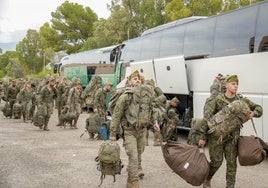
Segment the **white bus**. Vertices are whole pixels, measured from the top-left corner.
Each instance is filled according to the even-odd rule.
[[[240,80],[239,87],[239,92],[253,101],[263,106],[263,116],[254,120],[259,137],[263,138],[267,143],[268,139],[268,82],[266,78],[268,74],[268,2],[264,1],[256,4],[207,18],[203,17],[192,17],[180,20],[145,31],[141,36],[124,42],[124,47],[120,58],[121,63],[130,63],[131,70],[139,70],[146,79],[154,79],[156,83],[164,92],[170,98],[177,95],[181,102],[179,109],[181,122],[180,127],[188,129],[191,118],[203,118],[203,107],[206,99],[210,94],[210,87],[216,75],[220,73],[224,75],[229,74],[237,74]],[[242,130],[243,135],[254,134],[252,126],[248,121]]]

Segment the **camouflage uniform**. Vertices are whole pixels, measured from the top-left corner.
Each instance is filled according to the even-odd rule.
[[[85,89],[82,93],[82,97],[85,101],[84,100],[85,104],[85,108],[86,107],[88,111],[93,110],[94,104],[94,100],[95,94],[97,90],[98,89],[102,87],[102,78],[100,76],[96,75],[95,77],[94,75],[94,79],[93,77],[88,84]]]
[[[24,123],[27,119],[28,120],[32,119],[31,115],[32,115],[33,102],[32,101],[33,95],[33,91],[31,87],[31,83],[26,83],[26,86],[20,90],[20,92],[18,94],[17,99],[22,105],[22,112]]]
[[[57,92],[56,105],[58,112],[58,119],[60,123],[60,119],[61,111],[62,109],[65,104],[63,103],[65,103],[64,99],[64,95],[67,88],[67,83],[66,78],[63,78],[57,86],[56,89]]]
[[[109,91],[104,90],[103,88],[99,88],[96,92],[95,94],[94,101],[94,109],[97,109],[100,116],[106,116],[107,114],[107,107],[106,103],[107,95]]]
[[[175,129],[179,122],[179,114],[178,116],[177,106],[179,105],[180,101],[175,97],[171,100],[167,102],[166,113],[166,123],[163,128],[162,133],[164,142],[165,141],[170,140],[173,134]]]
[[[19,92],[20,91],[16,84],[17,83],[13,80],[11,84],[11,85],[8,86],[6,96],[7,100],[10,104],[11,108],[11,114],[10,118],[12,118],[13,110],[13,106],[16,101],[17,95]]]
[[[70,125],[73,127],[77,129],[77,122],[79,117],[81,113],[82,108],[81,105],[82,83],[80,80],[80,79],[77,78],[77,80],[74,80],[73,83],[74,86],[70,89],[68,96],[67,102],[66,105],[69,109],[70,114],[71,113],[74,113],[75,115],[74,121],[74,125]]]
[[[56,95],[55,90],[53,86],[54,82],[54,79],[52,78],[48,78],[48,84],[43,87],[40,92],[38,100],[39,100],[38,105],[40,105],[42,106],[42,110],[44,113],[44,121],[45,121],[44,125],[43,130],[49,130],[48,128],[48,124],[51,114],[52,116],[54,105],[54,99]]]
[[[143,112],[142,108],[138,107],[136,103],[132,103],[129,101],[133,100],[132,96],[125,92],[125,93],[120,96],[117,102],[114,110],[110,127],[110,137],[115,137],[120,125],[122,125],[124,132],[124,146],[129,159],[127,160],[129,161],[127,169],[128,170],[128,187],[132,187],[129,184],[135,183],[136,187],[138,183],[139,176],[143,176],[141,162],[141,156],[144,151],[145,147],[145,136],[147,129],[147,125],[151,124],[150,120],[153,121],[157,120],[157,114],[152,107],[151,103],[154,99],[154,92],[152,87],[147,85],[141,85],[139,86],[134,86],[141,91],[146,88],[148,89],[148,93],[150,93],[143,97],[148,101],[147,105],[150,107],[146,109],[152,112],[146,116],[148,118],[148,122],[144,122],[143,124],[140,124],[140,120],[136,117],[142,116],[146,114],[146,112]]]
[[[228,135],[224,137],[219,144],[219,137],[212,134],[208,135],[208,143],[210,159],[210,168],[209,175],[207,179],[211,180],[213,176],[220,167],[223,161],[223,155],[225,156],[227,169],[226,174],[226,183],[227,181],[226,187],[231,188],[235,186],[236,173],[237,167],[237,150],[238,152],[237,144],[237,140],[240,134],[239,128]],[[255,113],[254,117],[260,117],[262,114],[262,107],[250,101],[250,100],[239,95],[237,95],[233,98],[227,98],[223,93],[215,97],[210,97],[206,102],[204,109],[204,119],[207,120],[211,118],[215,114],[220,111],[223,107],[236,100],[241,99],[247,103],[249,108]],[[202,128],[202,132],[206,132],[208,129],[208,125],[205,123]],[[203,140],[206,140],[206,135],[203,135]],[[241,124],[242,126],[242,121]]]

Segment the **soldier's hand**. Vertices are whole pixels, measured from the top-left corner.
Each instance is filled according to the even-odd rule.
[[[153,127],[155,131],[159,132],[160,131],[160,127],[157,121],[155,121]]]
[[[95,107],[93,111],[96,113],[98,113],[98,109],[96,108]]]
[[[116,141],[116,137],[110,136],[109,140],[110,139],[112,141]]]
[[[247,116],[248,120],[253,118],[255,114],[253,113],[255,112],[251,111],[250,112]]]
[[[204,148],[206,144],[206,141],[204,140],[199,140],[199,146],[200,148]]]

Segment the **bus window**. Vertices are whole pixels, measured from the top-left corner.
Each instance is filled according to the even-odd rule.
[[[256,49],[255,47],[255,52],[259,52],[268,51],[268,35],[267,37],[268,29],[267,19],[268,17],[268,5],[267,3],[265,4],[260,4],[259,8],[257,24],[256,29],[256,38],[255,43]]]
[[[153,59],[159,57],[159,49],[161,38],[161,32],[156,32],[151,34],[146,37],[144,37],[142,38],[141,47],[141,59]]]
[[[218,16],[216,26],[214,44],[214,50],[213,55],[214,57],[225,56],[244,54],[248,54],[248,48],[249,42],[251,37],[255,35],[256,15],[257,17],[258,6],[254,6],[246,8],[239,11],[235,11]]]
[[[162,34],[160,50],[160,57],[163,57],[172,55],[182,55],[183,53],[183,43],[185,28],[184,26],[180,26],[176,27],[168,29],[162,31]]]
[[[126,45],[125,46],[122,50],[121,60],[123,60],[125,62],[129,62],[134,60],[136,61],[140,59],[141,40],[140,38],[135,38],[137,39],[132,39],[125,42]]]
[[[87,68],[88,82],[90,81],[95,74],[96,68],[96,66],[88,66]]]
[[[184,42],[184,55],[187,56],[194,56],[202,54],[212,54],[213,38],[214,38],[215,24],[216,18],[209,18],[211,19],[207,19],[199,20],[201,21],[194,23],[196,22],[189,23],[187,26]]]

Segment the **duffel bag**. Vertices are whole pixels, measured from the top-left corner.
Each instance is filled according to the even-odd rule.
[[[162,146],[162,150],[165,161],[172,170],[187,182],[192,185],[195,186],[199,186],[204,182],[208,175],[209,171],[209,164],[207,159],[204,153],[200,152],[199,148],[196,146],[194,146],[182,143],[176,141],[172,141],[168,140],[166,144]]]

